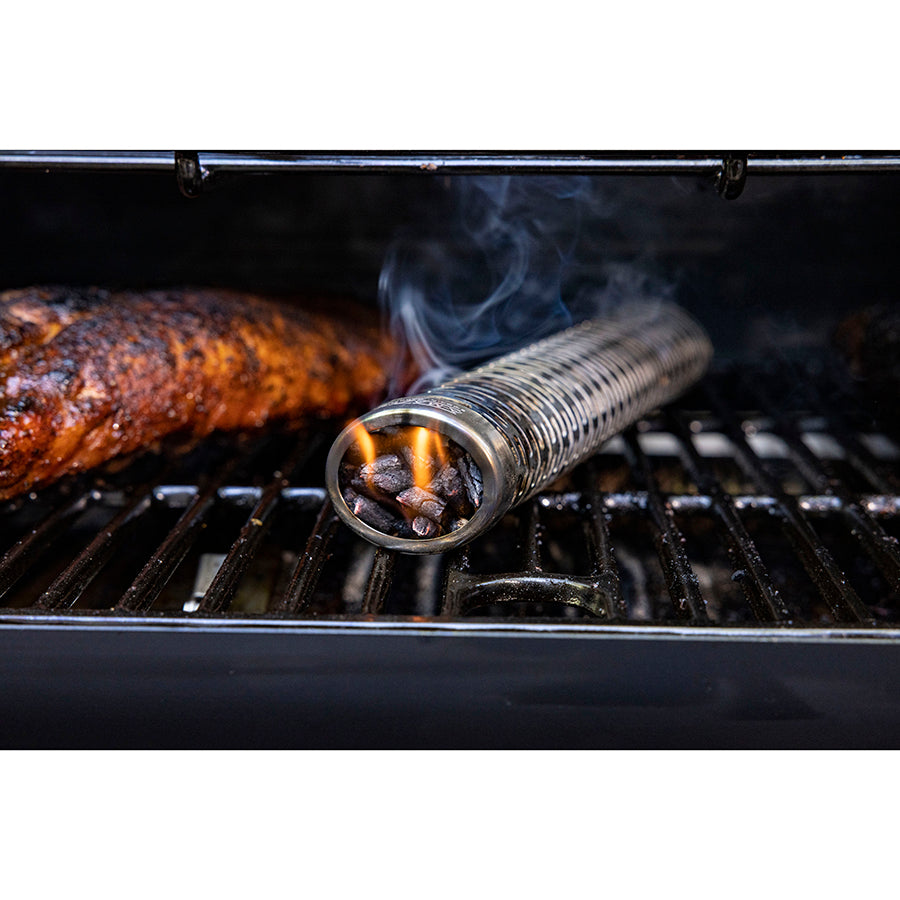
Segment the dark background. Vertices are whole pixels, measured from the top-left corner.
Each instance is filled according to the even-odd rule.
[[[141,288],[184,284],[230,286],[270,292],[339,291],[375,303],[379,273],[388,247],[400,232],[440,237],[455,217],[455,182],[467,176],[332,174],[220,176],[219,184],[197,199],[181,196],[172,173],[71,173],[0,170],[0,289],[52,282]],[[673,286],[675,298],[697,314],[709,330],[720,356],[758,355],[770,347],[823,346],[844,314],[871,303],[893,301],[900,271],[898,215],[900,208],[900,174],[864,175],[750,176],[743,194],[734,202],[720,199],[710,178],[698,176],[594,176],[591,187],[602,200],[602,213],[580,224],[576,248],[583,278],[617,262],[644,267]]]

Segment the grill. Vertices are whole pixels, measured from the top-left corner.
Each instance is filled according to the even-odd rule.
[[[716,360],[705,380],[675,404],[649,415],[465,547],[430,556],[409,556],[369,544],[340,522],[324,484],[325,459],[340,422],[299,434],[269,433],[263,440],[219,437],[184,451],[151,454],[7,503],[0,516],[0,633],[7,698],[1,703],[7,745],[454,746],[755,746],[892,745],[900,731],[900,708],[891,677],[900,643],[900,441],[877,401],[821,346]],[[660,172],[687,165],[718,179],[720,193],[735,196],[755,161],[660,156],[646,159],[543,157],[540,166]],[[179,156],[178,177],[183,193],[198,193],[220,169],[334,166],[329,157]],[[135,160],[101,155],[51,160],[75,168],[129,167]],[[337,158],[341,165],[369,165],[376,172],[412,166],[413,158]],[[417,157],[423,167],[485,167],[484,158]],[[846,165],[894,172],[895,157],[849,157]],[[804,160],[756,159],[755,168],[798,172]],[[536,158],[507,156],[489,164],[529,168]]]
[[[826,384],[814,363],[784,363],[762,370],[719,368],[682,402],[642,421],[568,476],[507,515],[493,531],[459,551],[419,559],[368,544],[339,523],[322,483],[322,453],[327,433],[273,436],[255,445],[226,440],[204,445],[175,465],[164,455],[145,458],[121,472],[78,482],[10,503],[4,513],[7,547],[0,563],[3,622],[132,621],[212,624],[251,621],[303,626],[326,622],[440,628],[514,627],[587,631],[612,624],[624,628],[795,629],[882,633],[900,619],[900,495],[897,488],[898,445],[883,433],[871,431],[872,417],[850,383]],[[821,397],[823,388],[842,392],[855,415],[837,417]],[[776,406],[770,392],[787,381],[794,387],[793,403]]]

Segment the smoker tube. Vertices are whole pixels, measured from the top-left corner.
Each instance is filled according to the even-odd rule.
[[[461,375],[423,393],[385,402],[345,428],[332,446],[326,465],[326,485],[337,513],[347,525],[374,544],[408,553],[436,553],[467,543],[497,522],[510,508],[526,500],[589,457],[607,440],[656,408],[676,398],[702,376],[713,354],[710,341],[698,323],[679,307],[671,303],[631,304],[612,316],[591,319]],[[356,443],[360,424],[372,435],[399,426],[424,426],[455,442],[479,469],[483,480],[480,502],[472,517],[448,533],[429,538],[406,537],[384,533],[360,520],[345,502],[340,483],[340,467],[349,449]]]

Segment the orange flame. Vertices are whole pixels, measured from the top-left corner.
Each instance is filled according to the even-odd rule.
[[[413,462],[412,471],[414,483],[418,488],[427,488],[435,474],[435,470],[450,461],[448,449],[440,433],[424,427],[414,428],[411,442],[413,453]]]
[[[431,469],[429,462],[431,439],[432,432],[424,427],[417,427],[414,432],[412,446],[413,453],[412,472],[414,484],[420,488],[424,488],[431,482]]]
[[[400,453],[403,446],[409,447],[411,451],[411,473],[414,485],[422,489],[427,489],[439,468],[450,461],[449,449],[440,433],[421,426],[405,428],[396,433],[390,435],[368,432],[363,423],[358,423],[353,430],[353,436],[364,466],[372,466],[366,477],[369,487],[374,491],[376,474],[373,465],[380,454],[388,452]]]
[[[434,438],[434,451],[441,465],[446,465],[450,460],[448,448],[441,434],[437,432],[433,432]]]
[[[363,424],[359,423],[354,429],[354,437],[359,447],[364,459],[365,463],[370,464],[375,461],[377,454],[374,440]]]

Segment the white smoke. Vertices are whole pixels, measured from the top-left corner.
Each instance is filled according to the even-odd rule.
[[[426,232],[401,236],[388,250],[380,275],[379,298],[394,333],[408,346],[422,375],[411,390],[421,390],[486,360],[511,351],[630,300],[667,299],[673,287],[648,273],[649,269],[633,260],[597,259],[596,237],[609,231],[622,205],[588,176],[459,176],[450,181],[455,210],[448,222],[432,223]]]

